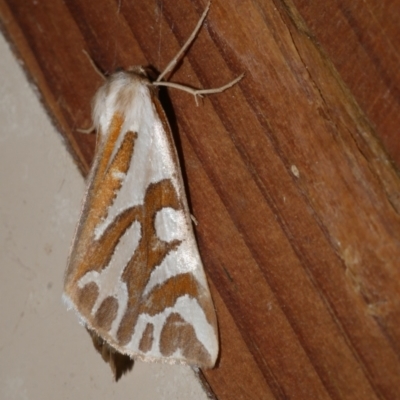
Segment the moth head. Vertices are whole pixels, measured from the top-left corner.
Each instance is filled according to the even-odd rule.
[[[133,67],[126,71],[121,71],[113,73],[98,90],[93,100],[92,113],[94,128],[103,135],[107,132],[111,121],[114,115],[118,114],[126,116],[133,116],[133,114],[141,115],[141,109],[143,105],[143,101],[148,95],[149,90],[153,91],[153,86],[147,75],[146,70],[142,67]],[[141,118],[136,118],[137,121]]]
[[[127,72],[131,73],[137,77],[142,77],[144,81],[146,81],[150,84],[155,81],[158,77],[159,73],[153,67],[149,66],[143,67],[145,66],[135,66],[128,68]]]
[[[129,74],[135,79],[142,81],[142,83],[150,83],[150,79],[148,73],[148,68],[146,68],[142,66],[133,66],[131,67],[130,67],[125,71]]]

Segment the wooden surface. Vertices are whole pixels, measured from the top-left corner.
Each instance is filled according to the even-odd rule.
[[[400,399],[400,179],[394,163],[400,166],[399,52],[400,0],[369,0],[310,2],[302,0],[284,1],[214,1],[203,30],[170,80],[200,87],[219,86],[245,71],[246,77],[230,91],[206,98],[198,108],[189,94],[170,90],[161,96],[172,125],[182,159],[192,211],[199,223],[195,230],[215,301],[221,333],[221,356],[217,368],[203,373],[218,399]],[[87,173],[93,154],[95,137],[79,134],[76,129],[90,126],[90,100],[102,81],[82,52],[83,48],[103,71],[112,72],[118,67],[148,64],[161,71],[189,35],[206,4],[200,1],[99,0],[95,3],[81,0],[0,0],[1,25],[32,81],[37,85],[43,100],[83,172]]]

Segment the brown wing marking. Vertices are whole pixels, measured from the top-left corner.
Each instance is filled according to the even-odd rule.
[[[107,214],[109,208],[122,184],[121,179],[118,178],[119,173],[125,174],[128,171],[134,148],[134,144],[137,134],[133,132],[127,132],[113,160],[110,161],[113,150],[122,128],[123,120],[121,115],[115,114],[110,125],[109,132],[104,143],[99,143],[95,163],[93,175],[93,179],[89,188],[82,215],[81,221],[84,221],[77,231],[72,254],[75,255],[70,260],[66,275],[65,289],[73,298],[73,290],[78,280],[87,272],[91,270],[99,270],[104,267],[104,263],[99,263],[99,259],[105,256],[105,248],[99,252],[98,241],[95,240],[94,235],[95,228]],[[107,254],[111,256],[112,252]]]
[[[154,328],[153,324],[149,323],[146,326],[139,344],[139,350],[145,353],[149,351],[152,347],[154,338],[153,334],[154,330]]]
[[[153,316],[162,312],[166,307],[173,307],[177,299],[182,296],[188,295],[192,298],[198,298],[199,290],[198,285],[192,274],[188,273],[184,273],[170,278],[162,284],[158,285],[146,296],[140,308],[140,313],[145,313]]]
[[[154,224],[156,213],[163,208],[168,207],[177,210],[182,208],[174,187],[170,180],[163,180],[159,182],[149,185],[146,194],[139,221],[142,228],[142,236],[137,250],[123,272],[122,279],[127,284],[129,301],[127,311],[122,320],[117,335],[119,344],[123,345],[129,342],[143,303],[144,302],[143,293],[151,274],[155,267],[159,265],[168,253],[178,247],[181,242],[179,240],[175,240],[168,243],[160,240],[157,236]]]
[[[161,333],[160,344],[160,350],[163,355],[167,357],[171,356],[178,348],[189,364],[194,364],[203,367],[212,367],[213,365],[210,355],[206,349],[197,338],[194,329],[191,324],[187,323],[178,313],[171,313],[167,319]]]

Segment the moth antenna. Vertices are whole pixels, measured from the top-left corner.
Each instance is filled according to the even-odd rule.
[[[235,79],[228,83],[222,86],[217,88],[203,89],[195,89],[188,86],[170,82],[162,81],[162,79],[167,73],[171,71],[180,59],[185,52],[188,47],[195,39],[208,13],[211,4],[210,0],[204,11],[195,28],[192,33],[183,46],[176,55],[170,62],[164,70],[159,76],[153,83],[154,86],[162,86],[169,87],[181,90],[192,94],[195,98],[196,105],[198,106],[198,97],[211,94],[220,93],[233,86],[243,78],[244,73]]]
[[[88,59],[89,62],[94,70],[103,80],[104,82],[107,78],[106,77],[101,71],[98,67],[85,49],[82,49],[82,51]],[[79,128],[76,129],[77,132],[84,134],[89,134],[95,131],[95,126],[92,124],[89,128],[85,129]]]
[[[183,46],[176,55],[170,62],[154,83],[155,84],[156,82],[160,82],[165,75],[173,69],[173,68],[177,63],[181,57],[185,52],[187,48],[194,40],[203,23],[203,22],[206,17],[210,7],[211,3],[211,1],[210,0],[203,13],[194,30]]]
[[[198,97],[202,98],[204,94],[205,95],[220,93],[228,89],[233,86],[243,78],[244,74],[243,72],[241,75],[230,82],[222,86],[217,88],[203,89],[195,89],[188,86],[183,85],[171,82],[164,82],[166,81],[158,82],[152,82],[156,86],[163,86],[175,88],[189,93],[195,97],[196,105],[198,105],[197,98]]]
[[[82,52],[85,54],[89,61],[91,65],[97,74],[104,80],[106,80],[106,77],[98,67],[88,53],[85,49],[82,49]]]

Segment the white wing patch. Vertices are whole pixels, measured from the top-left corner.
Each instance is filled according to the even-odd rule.
[[[172,208],[163,208],[157,212],[155,220],[155,226],[157,235],[160,239],[164,241],[169,242],[173,240],[183,240],[187,234],[187,230],[185,216],[182,210],[175,210]]]

